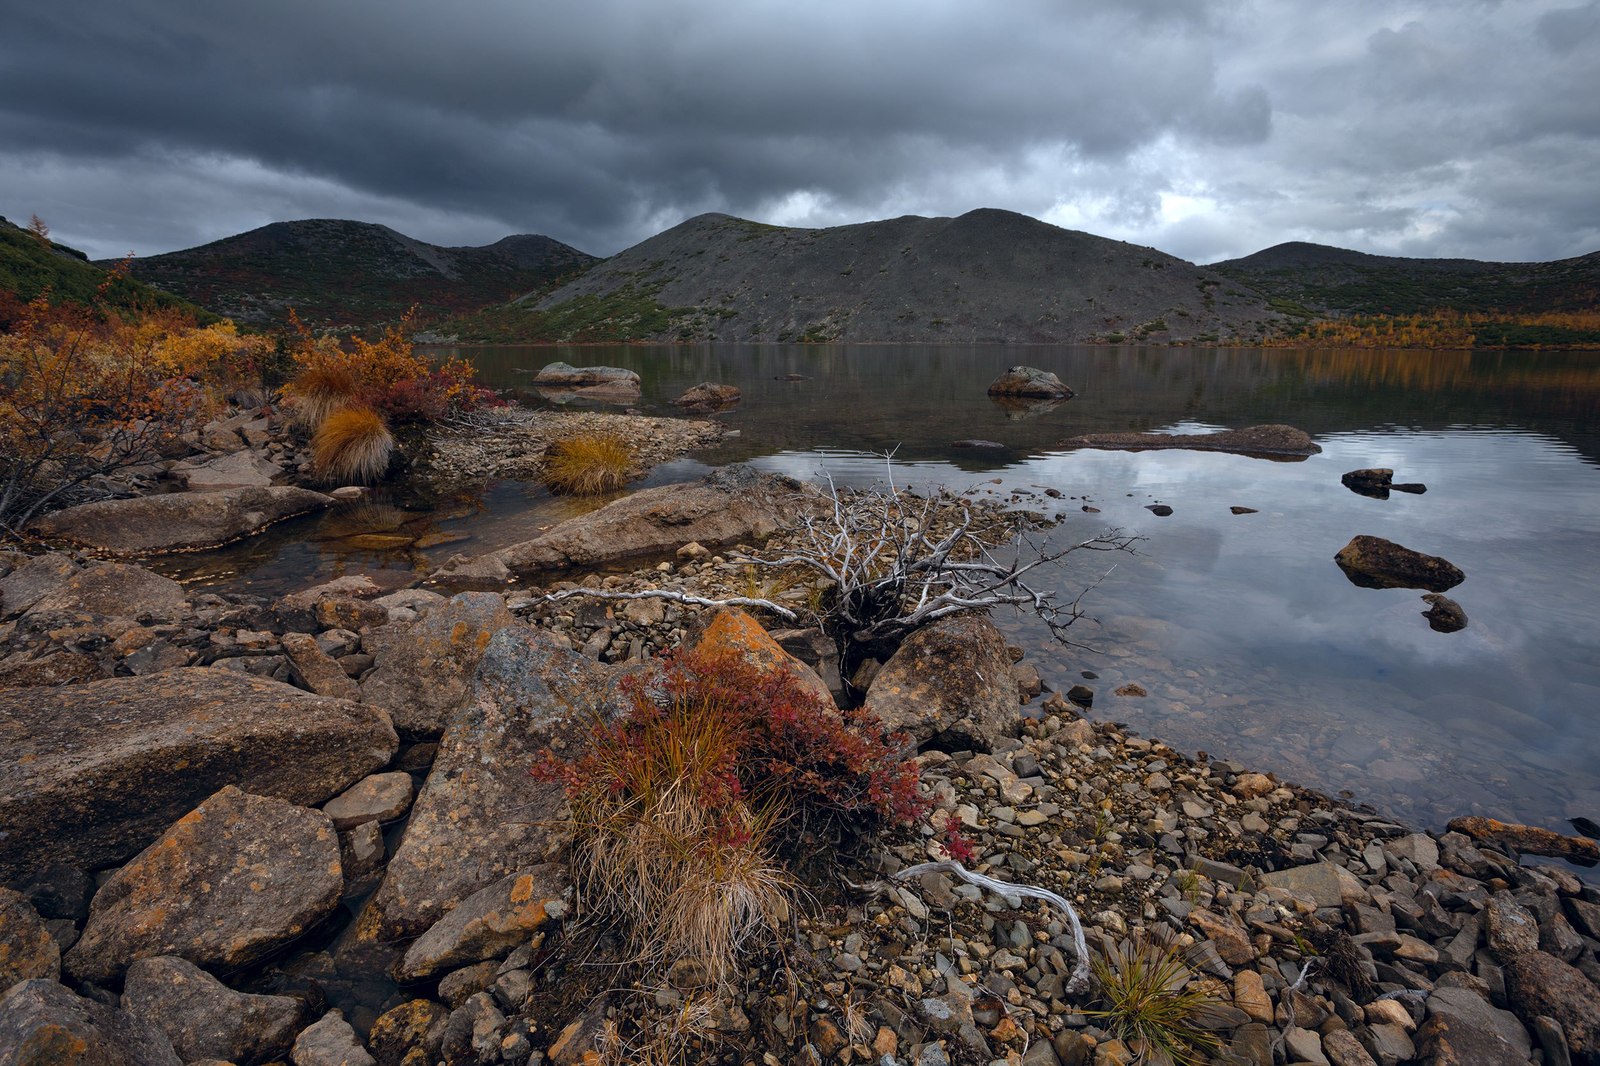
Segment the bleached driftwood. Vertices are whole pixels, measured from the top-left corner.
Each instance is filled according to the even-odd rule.
[[[770,611],[791,622],[799,621],[793,611],[766,599],[739,596],[719,598],[702,597],[678,591],[653,589],[625,592],[587,587],[581,587],[562,590],[544,595],[543,600],[553,601],[582,596],[611,600],[631,600],[658,599],[698,606],[715,607],[737,606],[758,608]]]

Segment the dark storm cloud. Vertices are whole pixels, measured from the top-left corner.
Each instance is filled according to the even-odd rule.
[[[60,237],[100,255],[188,246],[280,218],[335,215],[381,221],[436,243],[481,243],[514,231],[543,232],[604,254],[702,210],[723,210],[790,224],[823,224],[996,205],[1198,257],[1241,253],[1293,236],[1386,247],[1444,238],[1443,221],[1475,195],[1498,197],[1536,228],[1521,244],[1544,252],[1596,225],[1566,187],[1518,186],[1503,159],[1536,137],[1573,140],[1557,161],[1594,161],[1594,93],[1553,96],[1551,90],[1593,71],[1593,50],[1563,46],[1591,30],[1595,8],[1531,4],[1521,17],[1442,2],[1396,19],[1384,3],[1283,18],[1279,5],[1148,0],[1113,5],[1062,0],[764,3],[482,0],[458,6],[411,0],[243,4],[164,0],[91,0],[13,11],[0,45],[0,212],[44,215]],[[1542,55],[1537,73],[1492,73],[1508,24]],[[1541,217],[1533,200],[1553,195],[1564,217]]]

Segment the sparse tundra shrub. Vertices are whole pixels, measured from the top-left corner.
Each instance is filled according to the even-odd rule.
[[[731,653],[683,650],[668,658],[650,676],[633,675],[622,682],[629,712],[613,724],[596,723],[588,753],[568,761],[546,751],[532,772],[565,785],[576,831],[572,867],[583,913],[619,924],[638,947],[639,961],[659,972],[686,960],[699,970],[704,984],[722,989],[733,979],[742,948],[773,931],[792,883],[787,864],[819,844],[883,826],[918,822],[927,812],[915,764],[900,757],[905,739],[886,733],[876,719],[862,711],[838,711],[784,672],[764,670]]]

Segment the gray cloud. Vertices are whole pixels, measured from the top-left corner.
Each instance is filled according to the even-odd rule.
[[[283,0],[270,6],[163,0],[87,0],[11,11],[0,48],[0,211],[17,218],[38,211],[61,239],[99,255],[169,251],[281,218],[335,215],[379,221],[436,243],[484,243],[510,232],[543,232],[604,255],[704,209],[808,226],[998,206],[1204,260],[1246,253],[1284,239],[1308,239],[1389,252],[1547,258],[1600,248],[1600,220],[1586,175],[1600,162],[1595,50],[1571,45],[1596,31],[1598,6],[1363,1],[1293,14],[1260,0],[1207,4],[1162,0],[1110,5],[1074,0],[811,2],[492,0],[449,6],[414,0]]]

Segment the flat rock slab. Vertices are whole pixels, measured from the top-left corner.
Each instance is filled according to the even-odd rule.
[[[251,795],[229,785],[184,816],[155,842],[112,876],[94,897],[82,935],[65,957],[64,969],[78,980],[110,983],[138,959],[172,954],[201,966],[237,969],[256,961],[305,932],[329,914],[337,904],[344,884],[336,832],[326,814],[277,799]]]
[[[36,979],[16,983],[0,995],[0,1066],[182,1066],[183,1062],[161,1032],[122,1011],[78,996],[55,981]]]
[[[413,787],[410,773],[395,771],[372,775],[361,780],[323,806],[324,812],[329,815],[338,830],[345,831],[367,822],[388,822],[400,817],[409,807],[413,798]]]
[[[267,1062],[287,1053],[299,1028],[303,1008],[299,1000],[289,997],[247,994],[234,991],[188,961],[172,956],[158,956],[137,961],[127,969],[122,1005],[126,1012],[160,1030],[185,1062],[209,1059],[246,1063]]]
[[[1561,858],[1586,866],[1600,864],[1600,844],[1587,837],[1563,835],[1544,828],[1504,822],[1479,816],[1463,816],[1451,820],[1446,829],[1462,833],[1481,843],[1487,843],[1519,853]]]
[[[79,564],[64,553],[49,553],[27,559],[0,580],[0,618],[19,615],[33,606],[42,598],[62,585],[81,569]]]
[[[919,746],[933,740],[987,752],[997,738],[1013,734],[1020,720],[1019,700],[1004,637],[986,616],[964,616],[943,619],[914,633],[906,639],[873,680],[864,703],[890,731],[907,733]]]
[[[1261,875],[1262,885],[1285,890],[1298,897],[1312,902],[1319,908],[1337,908],[1347,903],[1370,902],[1370,897],[1358,878],[1345,868],[1329,862],[1319,862]]]
[[[606,386],[630,388],[637,392],[640,386],[640,377],[636,372],[623,368],[603,366],[577,367],[558,361],[547,364],[532,378],[532,383],[537,386],[572,388],[592,386]]]
[[[489,959],[502,957],[520,945],[528,943],[534,933],[565,914],[564,898],[570,885],[564,863],[546,863],[512,874],[465,899],[413,943],[396,968],[396,978],[403,983],[422,980],[442,972]]]
[[[708,546],[766,538],[779,527],[779,514],[794,507],[782,499],[787,494],[777,479],[746,472],[724,471],[698,483],[645,489],[586,514],[566,521],[537,538],[492,553],[512,574],[521,576],[650,555],[670,556],[689,541]]]
[[[1368,535],[1357,535],[1335,555],[1335,561],[1354,585],[1370,588],[1416,588],[1441,593],[1465,581],[1465,575],[1458,567],[1443,558],[1418,552],[1382,538]]]
[[[1084,448],[1132,451],[1155,450],[1193,450],[1226,452],[1251,457],[1295,461],[1320,453],[1321,449],[1305,431],[1286,425],[1262,425],[1239,429],[1192,435],[1122,432],[1089,434],[1063,440],[1056,447],[1066,449]]]
[[[214,491],[249,487],[262,488],[269,487],[274,479],[284,473],[283,467],[260,453],[246,449],[238,451],[180,471],[180,475],[189,491]]]
[[[181,617],[186,607],[186,593],[176,581],[135,565],[110,562],[97,562],[75,573],[40,597],[27,612],[30,618],[46,615],[90,615],[105,618],[147,618],[159,621],[168,621]]]
[[[118,678],[62,688],[0,691],[0,798],[0,822],[7,834],[0,856],[0,882],[58,863],[93,869],[119,862],[141,849],[197,803],[226,784],[307,806],[318,804],[388,763],[399,743],[385,712],[362,704],[316,696],[284,684],[218,668],[195,668],[136,678]]]
[[[493,635],[515,621],[500,595],[487,592],[465,592],[430,608],[425,616],[408,625],[392,625],[374,631],[365,642],[376,661],[374,670],[361,685],[364,701],[389,709],[397,730],[408,736],[438,737],[466,699],[470,679]]]
[[[280,520],[326,507],[334,502],[331,497],[306,489],[290,487],[232,489],[215,492],[179,493],[88,503],[46,515],[35,521],[33,529],[44,537],[58,537],[86,547],[128,554],[211,548],[255,533]]]
[[[614,684],[619,673],[561,646],[548,633],[518,625],[499,630],[490,642],[473,679],[467,703],[442,737],[433,768],[416,801],[403,838],[387,867],[385,878],[359,920],[359,936],[366,943],[420,934],[473,893],[529,865],[549,861],[570,837],[564,791],[558,783],[536,780],[528,772],[546,747],[571,758],[587,748],[593,723],[621,714],[622,702]]]

